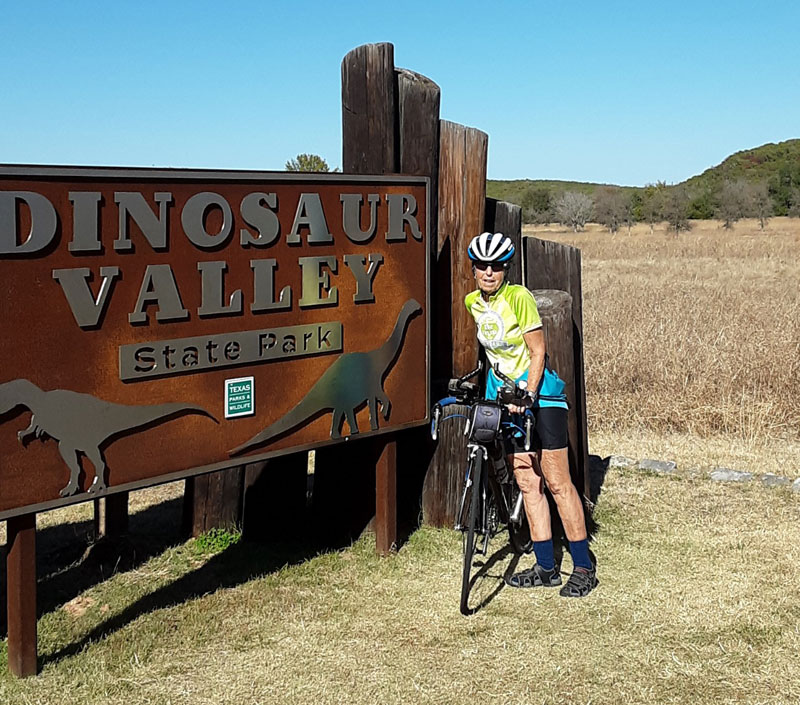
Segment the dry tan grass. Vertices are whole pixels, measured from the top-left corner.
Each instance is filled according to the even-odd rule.
[[[594,224],[578,235],[553,226],[526,229],[526,233],[575,245],[582,249],[584,285],[584,329],[588,404],[591,432],[616,433],[629,438],[638,434],[677,434],[700,441],[720,438],[738,448],[732,455],[771,452],[777,444],[797,444],[800,437],[800,220],[775,217],[762,233],[754,221],[739,222],[733,231],[725,231],[716,221],[695,223],[691,232],[675,236],[660,226],[651,235],[647,226],[637,225],[630,234],[624,230],[612,236]]]
[[[257,552],[198,557],[190,544],[175,547],[133,571],[121,573],[83,593],[77,609],[58,609],[40,619],[40,650],[46,661],[40,677],[20,682],[0,674],[0,703],[73,705],[163,703],[244,705],[252,703],[470,703],[507,704],[730,703],[796,703],[800,697],[800,553],[795,528],[800,518],[800,496],[787,492],[616,472],[609,474],[598,504],[599,536],[593,548],[601,559],[600,588],[584,601],[564,600],[554,591],[516,591],[506,588],[478,615],[465,619],[458,612],[460,538],[452,531],[423,529],[391,560],[376,558],[372,540],[364,539],[352,548],[272,572],[182,603],[133,613],[102,639],[83,642],[93,629],[155,593],[215,564],[221,576],[239,571],[241,561],[256,561]],[[506,558],[491,571],[497,582],[508,562]],[[74,644],[83,645],[70,655],[59,650]]]

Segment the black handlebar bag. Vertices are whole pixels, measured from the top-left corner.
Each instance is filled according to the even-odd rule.
[[[469,440],[476,443],[483,444],[490,444],[499,438],[502,413],[502,409],[499,405],[490,403],[480,403],[473,407],[470,419],[470,425]]]

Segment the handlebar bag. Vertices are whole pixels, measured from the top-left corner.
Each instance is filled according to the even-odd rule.
[[[473,407],[470,419],[470,431],[469,440],[481,444],[490,444],[499,438],[502,412],[502,408],[498,405],[486,403],[480,403]]]

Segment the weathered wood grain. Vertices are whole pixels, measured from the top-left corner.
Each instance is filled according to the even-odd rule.
[[[447,376],[463,374],[475,367],[478,351],[473,320],[464,305],[464,297],[476,287],[467,253],[467,247],[471,238],[481,233],[484,227],[486,170],[488,151],[488,136],[479,130],[441,120],[440,144],[438,256],[443,266],[449,263],[451,299],[449,303],[450,313],[450,369]],[[446,306],[443,295],[439,305]],[[447,342],[444,332],[441,342]]]
[[[341,64],[342,89],[343,172],[359,174],[385,174],[398,172],[397,146],[399,139],[396,127],[394,58],[393,44],[388,43],[362,45],[347,53]]]
[[[517,205],[486,197],[484,230],[490,232],[500,232],[512,239],[516,249],[516,253],[506,272],[506,279],[512,284],[523,284],[523,264],[522,231],[522,209]]]
[[[572,296],[572,336],[574,367],[574,394],[571,398],[570,423],[576,429],[573,449],[576,467],[571,469],[577,486],[583,490],[585,496],[589,497],[588,448],[588,437],[583,350],[581,260],[580,250],[574,247],[529,237],[525,239],[526,257],[526,286],[530,289],[557,289],[566,291]]]

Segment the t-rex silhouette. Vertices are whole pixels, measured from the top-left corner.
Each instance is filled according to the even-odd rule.
[[[169,403],[157,405],[131,406],[104,401],[88,394],[61,389],[45,391],[26,379],[18,379],[0,384],[0,416],[20,406],[27,408],[32,414],[29,427],[17,433],[17,437],[24,447],[31,436],[44,441],[49,437],[57,441],[60,454],[71,472],[69,482],[59,493],[63,497],[78,493],[81,466],[78,457],[79,452],[85,454],[94,466],[95,476],[88,492],[98,492],[106,489],[105,475],[106,465],[101,448],[117,437],[145,426],[161,423],[175,416],[191,413],[204,415],[219,423],[210,413],[198,406],[180,403]]]
[[[368,404],[371,429],[378,430],[378,415],[377,406],[379,402],[385,419],[389,418],[391,403],[383,388],[383,382],[398,356],[410,319],[423,309],[415,299],[409,299],[401,310],[393,330],[386,342],[379,348],[366,352],[351,352],[340,355],[293,409],[245,443],[230,451],[230,455],[238,455],[290,431],[319,413],[329,410],[333,411],[331,438],[341,438],[340,428],[346,418],[351,435],[359,433],[355,413],[364,403]]]

